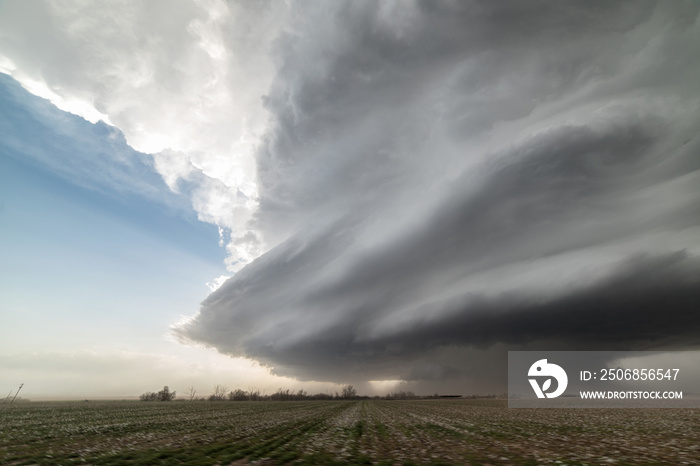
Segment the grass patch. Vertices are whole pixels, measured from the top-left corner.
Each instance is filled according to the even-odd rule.
[[[361,421],[357,421],[351,430],[351,435],[353,439],[359,440],[362,436],[364,432],[364,428],[365,424],[364,421],[360,420]]]
[[[383,438],[387,438],[389,435],[388,431],[387,426],[381,423],[377,422],[375,426],[376,431],[379,437]]]

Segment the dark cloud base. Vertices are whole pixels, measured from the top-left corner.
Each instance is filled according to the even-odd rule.
[[[466,375],[455,361],[420,362],[426,354],[441,348],[462,347],[486,351],[496,345],[503,350],[577,350],[605,351],[679,349],[698,348],[700,343],[700,260],[679,252],[661,257],[636,257],[621,265],[609,280],[558,299],[540,301],[516,295],[494,298],[470,297],[468,302],[455,304],[455,310],[446,310],[447,318],[415,321],[407,328],[375,340],[358,341],[362,321],[351,316],[334,326],[294,344],[278,348],[263,340],[243,338],[243,350],[230,349],[231,354],[249,356],[279,368],[276,372],[305,379],[326,380],[355,379],[359,377],[402,379],[406,380],[448,378]],[[215,346],[226,352],[232,340],[223,335],[223,341],[217,341]],[[487,367],[496,361],[483,359],[482,364]],[[203,329],[210,335],[214,329]]]

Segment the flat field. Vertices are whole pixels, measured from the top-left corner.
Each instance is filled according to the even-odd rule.
[[[508,409],[503,400],[437,400],[403,401],[360,400],[353,401],[255,402],[76,402],[28,403],[0,405],[0,465],[36,464],[141,464],[146,465],[169,464],[195,465],[282,464],[594,464],[700,464],[700,410],[660,409]]]

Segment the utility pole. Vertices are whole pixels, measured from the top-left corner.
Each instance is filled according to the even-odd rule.
[[[22,388],[23,386],[23,382],[18,389],[15,395],[10,403],[11,405],[14,402],[18,394]]]

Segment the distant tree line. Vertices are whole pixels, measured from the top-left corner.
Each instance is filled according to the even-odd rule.
[[[415,395],[415,393],[411,391],[399,391],[393,393],[387,394],[384,398],[388,400],[404,400],[415,399],[426,398],[424,397]]]
[[[290,401],[317,400],[347,400],[368,399],[405,400],[451,398],[461,398],[461,395],[441,395],[436,394],[425,396],[416,395],[413,391],[398,391],[382,396],[371,397],[358,395],[353,385],[345,385],[340,391],[333,394],[326,393],[308,394],[305,390],[301,389],[295,392],[289,389],[280,388],[272,394],[263,394],[260,390],[254,389],[245,390],[239,389],[229,390],[226,386],[216,385],[209,397],[196,397],[196,391],[193,387],[189,388],[186,398],[192,401]],[[175,399],[176,391],[170,392],[167,386],[159,392],[146,392],[139,397],[143,401],[171,401]],[[497,395],[471,395],[463,398],[497,398]]]
[[[333,395],[326,393],[310,394],[306,391],[302,389],[295,392],[289,389],[280,388],[275,392],[269,395],[263,394],[258,389],[251,389],[247,391],[240,389],[235,389],[229,392],[226,386],[216,385],[212,394],[205,399],[212,401],[290,401],[313,400],[356,399],[359,398],[355,389],[352,385],[347,385],[342,389],[341,394],[337,392]],[[199,398],[199,400],[204,400],[205,398]]]
[[[207,397],[196,397],[196,390],[191,386],[186,397],[192,401],[289,401],[312,400],[338,400],[342,399],[349,400],[369,397],[358,397],[356,390],[352,385],[347,385],[342,388],[341,393],[337,392],[333,395],[326,393],[321,393],[310,395],[305,390],[301,389],[295,392],[289,389],[278,389],[275,393],[267,395],[256,389],[251,389],[247,391],[240,389],[236,389],[229,391],[226,386],[216,385],[211,394]],[[141,401],[171,401],[175,399],[176,395],[176,391],[170,392],[167,386],[159,392],[146,392],[139,396]]]

